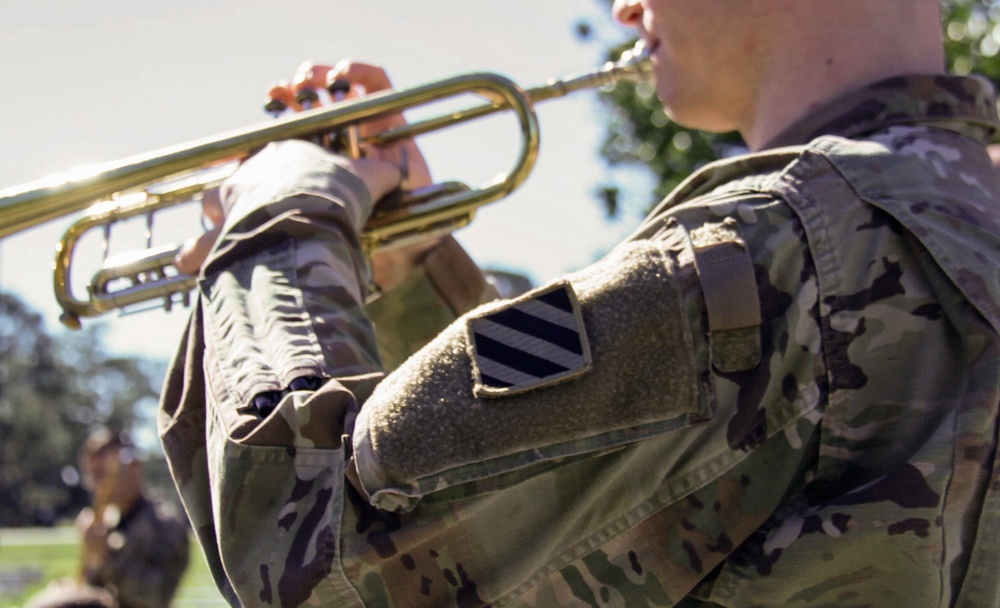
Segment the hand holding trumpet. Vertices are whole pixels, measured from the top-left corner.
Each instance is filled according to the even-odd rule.
[[[522,185],[533,169],[539,150],[539,127],[534,104],[626,80],[644,80],[650,77],[650,59],[640,44],[615,62],[607,62],[598,69],[549,80],[543,85],[525,89],[502,75],[486,72],[461,74],[402,90],[386,90],[390,83],[382,69],[348,61],[333,67],[306,64],[292,83],[273,86],[269,100],[285,96],[294,115],[104,164],[81,174],[57,174],[0,192],[0,238],[75,212],[87,210],[61,237],[53,267],[54,294],[63,312],[59,319],[70,328],[79,329],[82,319],[160,299],[166,311],[176,304],[187,306],[198,272],[222,229],[215,228],[179,248],[172,244],[154,247],[150,228],[145,249],[125,251],[93,274],[84,295],[74,289],[73,266],[83,236],[93,230],[103,230],[105,253],[113,224],[144,215],[148,228],[158,211],[196,200],[203,202],[203,215],[217,225],[224,221],[225,202],[210,192],[236,164],[275,141],[313,138],[331,132],[355,132],[365,158],[334,157],[371,188],[374,197],[406,184],[398,204],[377,206],[359,233],[365,253],[395,250],[375,259],[375,274],[383,289],[393,286],[441,237],[470,223],[480,207],[505,198]],[[426,166],[412,138],[500,112],[509,112],[515,117],[522,143],[508,171],[476,187],[453,180],[413,189],[428,180]],[[341,76],[353,79],[344,95],[357,98],[304,113],[296,97],[299,87],[314,86]],[[468,94],[480,96],[480,103],[406,124],[400,113],[406,109]],[[402,124],[379,133],[378,124]]]
[[[306,62],[301,65],[292,81],[282,81],[271,86],[267,94],[269,107],[282,107],[294,112],[313,109],[324,104],[313,92],[320,89],[327,90],[333,82],[350,84],[344,98],[349,99],[393,88],[385,70],[373,65],[352,61],[342,61],[333,66]],[[413,139],[406,139],[379,146],[370,145],[362,148],[358,158],[338,153],[336,163],[361,179],[376,202],[398,188],[415,189],[433,184],[430,173],[422,154]],[[176,256],[175,265],[184,274],[197,274],[221,232],[227,208],[217,188],[204,192],[202,200],[203,214],[213,227],[201,235],[188,240]],[[378,252],[372,257],[373,281],[383,289],[390,289],[404,279],[420,261],[426,253],[440,242],[440,237],[411,245]],[[406,125],[402,113],[392,113],[358,124],[358,136],[362,139]]]

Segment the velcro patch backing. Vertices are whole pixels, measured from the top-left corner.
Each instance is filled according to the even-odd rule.
[[[469,351],[473,366],[474,384],[473,392],[478,397],[512,395],[572,378],[588,370],[591,365],[591,354],[576,295],[568,282],[560,282],[540,290],[530,292],[502,307],[469,319],[467,328]]]

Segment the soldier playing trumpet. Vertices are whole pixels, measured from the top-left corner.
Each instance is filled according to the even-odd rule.
[[[739,130],[752,153],[705,166],[668,197],[630,237],[600,262],[512,300],[478,305],[491,294],[451,239],[434,241],[366,265],[358,235],[375,203],[403,179],[424,180],[419,152],[408,143],[352,160],[299,140],[274,144],[251,159],[220,190],[225,220],[203,264],[195,247],[188,261],[201,268],[201,289],[162,398],[161,433],[173,473],[220,586],[234,605],[259,606],[976,606],[997,605],[998,404],[1000,400],[1000,186],[984,147],[998,125],[994,91],[978,78],[944,74],[938,3],[933,0],[616,0],[613,14],[649,47],[659,96],[677,122],[704,130]],[[382,69],[348,61],[331,68],[314,66],[274,97],[341,77],[369,93],[390,87]],[[379,346],[441,332],[391,373]]]

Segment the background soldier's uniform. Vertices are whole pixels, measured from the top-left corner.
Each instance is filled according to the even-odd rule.
[[[715,163],[696,173],[656,209],[633,236],[596,265],[510,302],[488,304],[447,329],[383,381],[373,330],[363,317],[364,274],[356,236],[371,205],[361,185],[303,142],[285,142],[251,160],[228,187],[229,223],[202,279],[200,301],[164,392],[161,432],[176,481],[221,586],[247,606],[300,604],[392,606],[822,606],[994,606],[1000,604],[996,428],[1000,383],[1000,233],[997,216],[1000,188],[983,145],[997,124],[994,97],[985,82],[961,77],[906,77],[877,84],[817,112],[782,135],[768,152]],[[388,336],[420,320],[397,314]],[[434,282],[424,275],[413,280],[431,293]]]
[[[110,591],[120,608],[165,608],[170,605],[188,563],[189,549],[187,525],[175,506],[142,498],[131,510],[123,515],[117,525],[109,531],[107,559],[99,566],[84,572],[87,583]]]

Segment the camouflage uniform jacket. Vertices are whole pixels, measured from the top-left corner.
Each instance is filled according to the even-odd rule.
[[[109,549],[108,557],[99,568],[86,573],[87,583],[107,589],[114,597],[121,608],[165,608],[169,606],[187,566],[189,554],[188,527],[175,506],[142,498],[132,510],[122,516],[120,521],[109,533],[108,541]]]
[[[166,385],[159,427],[175,478],[220,586],[234,604],[362,606],[995,606],[1000,604],[997,451],[1000,350],[1000,187],[983,146],[997,122],[992,91],[977,78],[914,76],[878,83],[818,111],[783,134],[769,151],[714,163],[697,172],[660,205],[634,234],[600,262],[511,301],[488,304],[469,312],[385,378],[362,309],[364,277],[355,235],[370,204],[350,177],[288,155],[260,154],[228,192],[238,208],[203,278],[199,305]],[[331,378],[316,391],[298,390],[289,382],[304,375]],[[260,174],[283,176],[298,186],[274,185]]]

